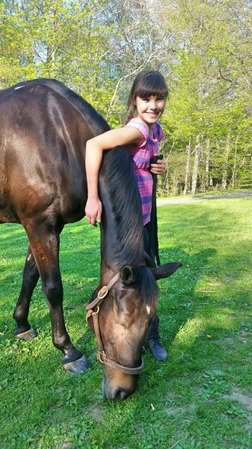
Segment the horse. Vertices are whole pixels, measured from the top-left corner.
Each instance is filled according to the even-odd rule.
[[[63,353],[63,365],[66,370],[73,373],[85,372],[89,365],[87,358],[73,345],[65,325],[63,306],[63,288],[59,262],[60,235],[65,225],[83,219],[87,195],[87,188],[85,168],[85,146],[87,140],[109,129],[107,122],[86,100],[57,80],[42,78],[22,82],[0,91],[0,223],[18,223],[23,226],[28,238],[28,247],[23,271],[21,288],[13,314],[16,325],[14,336],[27,341],[37,335],[29,321],[29,311],[32,294],[40,277],[49,308],[53,345]],[[105,151],[99,177],[99,192],[103,207],[100,229],[100,280],[88,307],[87,318],[96,335],[98,346],[98,357],[103,365],[103,394],[108,400],[124,399],[136,390],[138,376],[143,367],[142,358],[143,345],[149,322],[155,312],[158,295],[157,279],[170,276],[181,265],[175,262],[162,265],[157,268],[149,267],[145,256],[143,240],[143,226],[140,201],[127,148],[119,148],[115,151]]]

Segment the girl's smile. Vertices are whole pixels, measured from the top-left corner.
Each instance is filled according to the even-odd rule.
[[[164,110],[166,101],[165,98],[161,97],[161,98],[151,95],[151,96],[144,98],[137,96],[135,100],[135,104],[137,111],[137,116],[142,120],[149,126],[150,126],[156,122],[162,114]]]

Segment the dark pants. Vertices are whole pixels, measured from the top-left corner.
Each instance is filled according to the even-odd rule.
[[[150,261],[146,264],[151,266],[152,267],[157,267],[156,258],[153,252],[152,245],[151,231],[152,231],[151,227],[151,223],[149,221],[144,227],[144,248],[146,252],[150,259]],[[158,328],[159,328],[159,319],[156,313],[153,318],[151,320],[149,324],[148,330],[146,338],[146,342],[147,342],[151,339],[155,339],[156,340],[160,339]]]
[[[156,313],[153,318],[151,320],[149,324],[149,325],[146,338],[146,342],[147,342],[152,339],[155,340],[160,340],[159,329],[159,319]]]

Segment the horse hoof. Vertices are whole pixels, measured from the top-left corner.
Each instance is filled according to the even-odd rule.
[[[74,361],[66,363],[63,365],[66,371],[76,374],[81,373],[85,371],[89,368],[89,363],[87,359],[83,356],[82,357]]]
[[[30,328],[30,329],[24,332],[18,333],[18,330],[14,332],[15,337],[16,337],[23,340],[27,341],[32,339],[37,336],[37,332],[32,328]]]

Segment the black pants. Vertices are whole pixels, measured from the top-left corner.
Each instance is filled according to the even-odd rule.
[[[146,264],[151,266],[152,267],[157,267],[156,258],[153,252],[152,244],[151,231],[152,231],[151,227],[151,223],[149,221],[144,227],[144,248],[146,252],[150,259],[150,261]],[[156,339],[154,340],[160,339],[159,333],[158,328],[159,330],[159,319],[156,313],[153,318],[151,320],[149,324],[148,330],[146,338],[146,342],[147,342],[151,339]]]
[[[147,342],[152,339],[155,340],[160,340],[159,329],[159,319],[157,314],[155,314],[153,318],[151,320],[149,324],[149,325],[146,337],[146,342]]]

